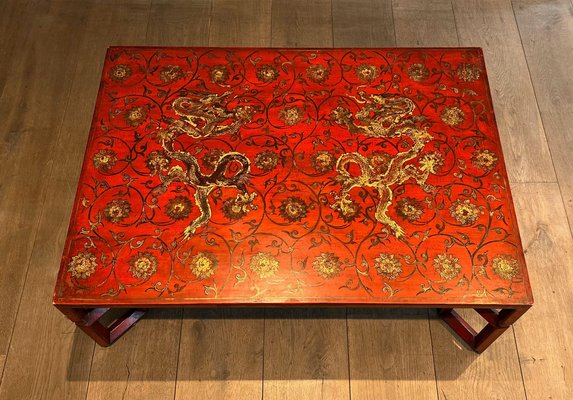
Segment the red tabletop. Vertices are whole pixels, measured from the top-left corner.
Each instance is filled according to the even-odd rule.
[[[114,47],[108,51],[53,302],[62,305],[135,305],[148,306],[238,304],[475,305],[506,306],[531,304],[532,298],[480,48],[396,49],[318,49],[314,50]]]

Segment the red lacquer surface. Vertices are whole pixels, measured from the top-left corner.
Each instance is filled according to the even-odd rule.
[[[119,304],[166,305],[280,303],[517,305],[531,303],[532,299],[488,87],[482,53],[479,49],[348,49],[305,50],[114,47],[107,52],[101,86],[54,298],[56,304],[82,305]]]

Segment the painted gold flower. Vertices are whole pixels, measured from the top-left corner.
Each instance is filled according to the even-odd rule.
[[[302,120],[303,114],[302,110],[298,107],[294,106],[287,106],[282,109],[279,113],[279,117],[286,125],[292,126],[296,124]]]
[[[340,125],[346,125],[351,122],[352,116],[352,115],[351,111],[347,108],[340,106],[339,106],[333,110],[332,111],[330,116],[331,120]]]
[[[271,277],[275,275],[279,268],[279,261],[269,252],[259,252],[251,258],[250,265],[250,269],[261,278],[267,278]]]
[[[419,220],[422,217],[424,209],[422,202],[410,197],[406,197],[397,201],[397,212],[400,217],[410,222],[414,222]]]
[[[325,252],[327,253],[322,253],[318,256],[317,256],[313,262],[313,269],[321,276],[326,279],[330,279],[340,274],[342,264],[338,256],[331,252]]]
[[[449,208],[451,216],[455,218],[458,222],[464,225],[470,225],[476,222],[482,212],[479,207],[474,204],[468,199],[462,199],[460,198],[455,201],[452,204]]]
[[[361,206],[353,200],[349,198],[345,198],[345,199],[337,201],[333,207],[332,207],[343,220],[348,223],[354,221],[360,214],[362,210]]]
[[[236,119],[244,123],[246,123],[250,122],[253,118],[255,114],[255,110],[253,107],[249,106],[239,106],[235,108],[234,107],[233,113]]]
[[[153,151],[148,154],[146,162],[147,168],[151,171],[152,175],[156,174],[156,173],[167,170],[168,166],[170,165],[170,161],[165,152],[163,151]]]
[[[422,64],[418,63],[417,63],[410,65],[407,72],[411,80],[418,82],[421,82],[425,80],[429,77],[429,73],[430,73],[427,67]]]
[[[296,222],[300,221],[305,218],[308,212],[308,206],[303,199],[297,196],[291,196],[281,202],[279,209],[281,217],[290,222]]]
[[[456,71],[457,77],[461,80],[467,82],[471,82],[476,80],[480,78],[481,71],[476,65],[467,63],[459,65]]]
[[[318,83],[322,83],[328,80],[330,72],[329,68],[323,65],[318,64],[310,66],[306,71],[307,78],[313,82]]]
[[[336,162],[334,155],[327,151],[318,151],[311,156],[311,162],[314,169],[320,172],[325,172],[331,170],[334,166]]]
[[[472,164],[476,167],[480,168],[485,171],[489,171],[495,168],[498,159],[494,153],[486,149],[481,149],[483,150],[478,150],[473,153],[471,158]]]
[[[274,81],[278,78],[279,74],[279,72],[274,66],[267,64],[262,64],[256,71],[256,75],[259,81],[266,83],[269,83]]]
[[[257,208],[253,203],[256,193],[249,194],[245,193],[243,194],[239,193],[235,198],[230,198],[224,201],[222,208],[223,212],[228,219],[233,220],[238,220],[242,218],[248,214],[252,210]]]
[[[507,255],[499,255],[492,260],[492,267],[494,272],[500,277],[507,280],[511,280],[518,275],[519,271],[519,264],[517,260],[511,256]]]
[[[129,260],[129,271],[135,278],[140,279],[147,279],[156,272],[158,264],[157,258],[149,252],[138,252],[138,254],[133,257]]]
[[[454,279],[461,271],[461,266],[458,262],[459,260],[451,254],[438,254],[434,261],[434,267],[443,279],[448,280]]]
[[[216,148],[217,149],[212,149],[207,152],[203,157],[201,161],[204,166],[212,170],[216,168],[218,163],[220,159],[225,153],[222,149]]]
[[[370,164],[376,174],[381,175],[385,174],[387,172],[393,157],[388,153],[380,151],[374,151],[367,156]]]
[[[117,161],[116,153],[110,149],[102,149],[95,154],[92,159],[93,165],[98,169],[104,171],[108,171],[114,167]]]
[[[189,265],[192,273],[197,277],[202,280],[206,279],[214,275],[216,269],[218,265],[218,261],[215,255],[210,252],[200,252],[193,257],[190,261]]]
[[[153,134],[153,138],[159,143],[168,142],[170,142],[176,138],[176,131],[173,129],[159,129]]]
[[[132,72],[131,68],[128,65],[124,64],[119,64],[115,66],[110,70],[109,75],[112,80],[116,82],[121,82],[126,80],[131,76]]]
[[[178,220],[184,219],[188,217],[192,209],[192,203],[187,197],[183,196],[177,196],[169,200],[166,206],[165,212],[171,219]]]
[[[142,123],[147,119],[147,112],[145,108],[140,106],[135,106],[126,110],[124,114],[124,118],[127,124],[134,126],[138,126]]]
[[[419,162],[420,170],[424,171],[428,171],[429,173],[436,174],[440,170],[444,163],[444,158],[440,152],[429,152],[421,155]]]
[[[126,200],[122,199],[115,199],[106,204],[104,211],[104,216],[108,221],[112,223],[116,223],[120,222],[128,217],[131,211],[131,207],[130,203]]]
[[[278,157],[276,153],[270,150],[267,150],[260,152],[255,156],[254,161],[255,166],[265,172],[268,172],[272,170],[277,166],[278,162]]]
[[[174,82],[184,77],[184,73],[181,67],[176,65],[169,65],[162,68],[159,73],[160,78],[162,82],[169,83]]]
[[[465,114],[459,107],[453,106],[452,107],[448,107],[443,110],[440,115],[441,120],[446,124],[450,126],[458,126],[464,122]]]
[[[359,80],[366,82],[371,82],[375,80],[379,75],[379,71],[377,67],[371,64],[364,63],[355,67],[354,71]]]
[[[222,84],[226,82],[229,78],[230,74],[228,67],[224,65],[214,65],[210,70],[210,77],[212,82],[218,84]]]
[[[80,279],[85,279],[92,275],[95,271],[98,265],[96,256],[92,253],[88,251],[79,253],[72,257],[72,259],[68,265],[68,270],[73,277]]]
[[[402,271],[402,264],[399,259],[398,260],[394,254],[380,253],[378,257],[375,260],[374,268],[379,272],[377,273],[390,280],[396,280]]]

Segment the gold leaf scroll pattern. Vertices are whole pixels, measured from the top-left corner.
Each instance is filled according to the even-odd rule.
[[[233,113],[227,111],[221,103],[230,93],[228,92],[220,96],[213,94],[204,94],[197,99],[186,97],[176,98],[172,104],[173,110],[182,118],[172,121],[166,130],[160,130],[157,135],[161,142],[167,156],[182,163],[184,168],[179,165],[171,167],[166,175],[160,174],[159,176],[165,189],[173,182],[181,182],[195,189],[195,201],[200,211],[200,215],[184,230],[183,235],[184,239],[190,239],[197,229],[208,223],[211,217],[211,209],[207,198],[216,187],[233,187],[239,189],[242,193],[237,194],[236,203],[244,202],[253,209],[252,201],[256,194],[247,194],[246,184],[250,170],[250,161],[244,154],[237,152],[230,152],[222,153],[217,161],[213,162],[214,170],[211,174],[203,174],[195,156],[188,152],[174,149],[172,144],[178,136],[185,134],[194,138],[202,138],[236,133],[242,124],[249,122],[251,113],[242,106]],[[232,177],[226,176],[227,168],[234,162],[238,162],[242,166]]]
[[[337,179],[341,184],[342,188],[331,207],[344,215],[352,210],[351,190],[360,187],[371,187],[376,189],[379,197],[375,216],[378,221],[390,227],[395,236],[399,238],[404,235],[404,229],[386,214],[392,202],[393,196],[392,186],[401,184],[410,179],[414,179],[427,193],[434,189],[425,183],[431,170],[427,168],[419,168],[415,165],[406,163],[418,156],[425,144],[433,138],[426,130],[415,126],[411,120],[406,118],[411,115],[415,108],[414,103],[406,97],[390,98],[377,95],[366,96],[362,93],[359,102],[364,104],[363,108],[355,114],[355,118],[363,124],[355,124],[348,114],[348,118],[336,122],[345,124],[351,131],[372,137],[391,138],[406,136],[412,140],[412,145],[408,150],[400,152],[392,156],[385,171],[376,170],[368,158],[356,152],[343,154],[338,159],[336,165]],[[347,169],[354,162],[359,168],[359,176],[352,176]]]

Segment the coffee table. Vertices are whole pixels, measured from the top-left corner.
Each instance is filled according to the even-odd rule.
[[[273,306],[404,307],[437,308],[444,321],[474,350],[481,353],[531,306],[533,302],[481,50],[477,48],[369,49],[152,48],[112,47],[108,51],[54,297],[54,305],[101,345],[110,345],[138,321],[149,307]],[[488,323],[478,333],[455,312],[454,308],[474,308]],[[106,317],[117,309],[126,310],[118,319]]]

